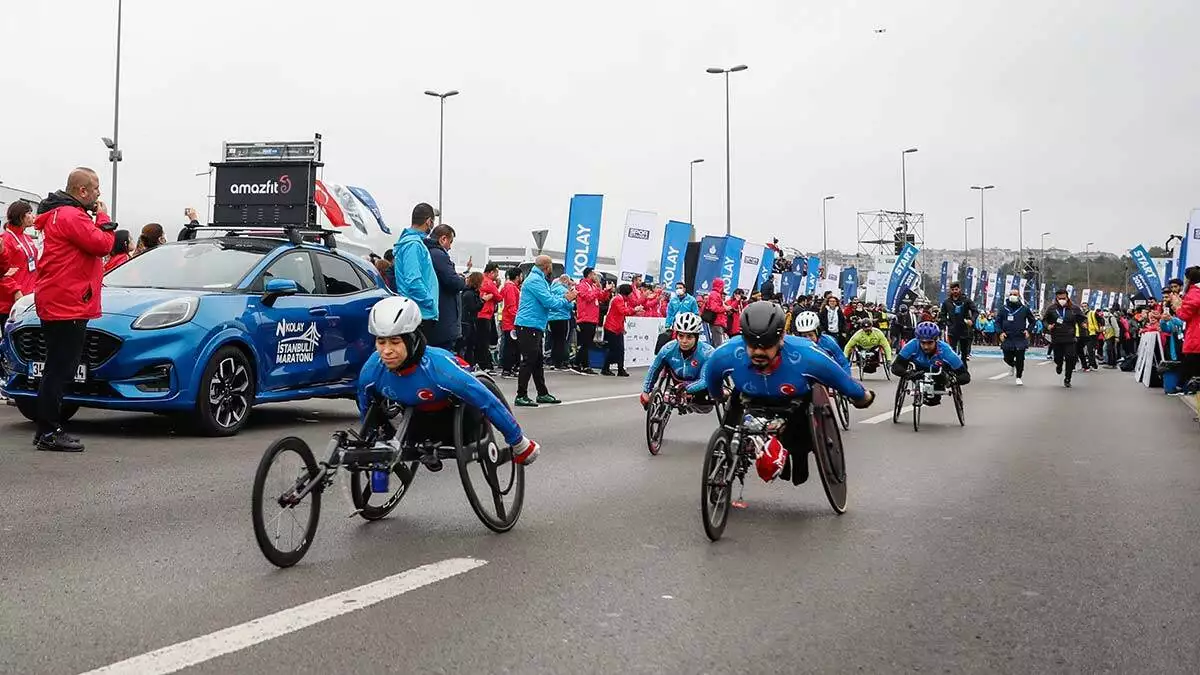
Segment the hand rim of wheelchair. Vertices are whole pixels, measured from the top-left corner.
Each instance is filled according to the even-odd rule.
[[[494,532],[501,533],[511,530],[519,518],[522,510],[525,484],[524,467],[514,461],[511,447],[504,444],[502,439],[498,442],[496,431],[489,421],[481,415],[481,427],[483,434],[469,448],[465,442],[464,427],[465,405],[459,404],[455,414],[455,434],[456,458],[463,487],[472,508],[483,524]],[[470,474],[471,464],[478,464],[488,487],[494,512],[486,510]],[[474,375],[507,408],[511,410],[506,398],[491,378],[481,374]],[[511,503],[506,504],[503,498],[511,496]],[[481,445],[487,452],[479,452]]]

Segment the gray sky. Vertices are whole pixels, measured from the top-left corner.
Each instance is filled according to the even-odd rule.
[[[814,250],[821,244],[821,198],[829,193],[830,246],[853,251],[856,211],[900,207],[900,150],[918,146],[908,163],[908,208],[927,214],[927,246],[961,248],[964,216],[979,214],[973,183],[996,183],[987,196],[988,244],[1017,247],[1017,210],[1027,207],[1026,244],[1036,248],[1041,231],[1054,231],[1049,243],[1081,251],[1086,240],[1113,251],[1138,243],[1161,244],[1200,202],[1200,175],[1188,159],[1199,145],[1200,1],[810,1],[423,2],[212,0],[201,2],[126,0],[123,45],[119,221],[132,229],[152,220],[175,225],[188,204],[204,212],[205,179],[192,176],[218,157],[223,140],[305,139],[323,133],[327,180],[369,188],[393,225],[405,225],[413,203],[437,200],[437,103],[424,89],[461,89],[447,104],[445,216],[463,239],[528,246],[530,229],[550,228],[550,246],[563,245],[569,196],[577,192],[605,194],[602,253],[614,255],[627,208],[657,211],[662,220],[688,218],[688,160],[704,157],[696,172],[695,224],[702,234],[724,232],[724,119],[722,82],[704,68],[748,63],[750,70],[733,75],[733,218],[735,234]],[[59,188],[77,163],[100,169],[106,198],[111,178],[100,136],[111,135],[115,1],[7,2],[5,38],[0,83],[7,94],[0,145],[0,182],[41,192]],[[969,241],[979,246],[976,220]]]

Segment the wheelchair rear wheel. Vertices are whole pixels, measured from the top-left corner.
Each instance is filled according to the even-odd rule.
[[[901,378],[898,383],[895,398],[893,414],[893,423],[898,424],[903,409],[910,384],[907,379]]]
[[[516,524],[522,509],[525,484],[524,467],[513,461],[513,451],[482,414],[472,441],[467,441],[467,418],[464,405],[460,405],[455,415],[455,434],[456,458],[463,487],[472,508],[485,526],[497,533],[507,532]],[[491,379],[481,374],[475,374],[476,378],[509,409],[509,405],[503,394]]]
[[[965,417],[964,402],[961,387],[957,382],[951,387],[951,392],[956,413],[960,426],[965,426]]]
[[[731,499],[734,476],[734,467],[737,460],[731,449],[729,432],[722,427],[713,432],[707,447],[703,469],[701,506],[703,523],[706,535],[713,541],[719,540],[723,534],[727,521]]]
[[[661,390],[656,388],[651,394],[646,413],[646,435],[649,453],[653,455],[658,455],[661,448],[666,426],[671,414],[671,409],[665,402]]]
[[[844,452],[838,423],[833,405],[826,390],[817,384],[813,389],[813,402],[811,412],[811,422],[816,460],[825,493],[832,508],[837,514],[845,513],[848,494]]]
[[[836,394],[835,399],[837,415],[843,429],[848,431],[850,428],[850,404],[847,397],[840,394]]]

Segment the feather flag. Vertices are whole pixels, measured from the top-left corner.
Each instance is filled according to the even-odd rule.
[[[364,204],[375,218],[381,231],[385,234],[392,234],[391,230],[385,224],[381,211],[373,197],[368,191],[362,188],[354,186],[347,186],[350,192],[363,204]]]
[[[344,214],[335,197],[329,193],[322,181],[315,180],[314,201],[321,208],[332,225],[343,228],[348,226]]]

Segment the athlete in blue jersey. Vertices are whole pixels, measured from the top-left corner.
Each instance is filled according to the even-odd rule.
[[[357,399],[360,414],[365,416],[373,397],[379,396],[419,411],[410,422],[407,437],[422,440],[443,439],[453,431],[451,395],[466,403],[468,413],[476,416],[482,414],[503,436],[513,449],[514,460],[519,464],[531,464],[538,455],[539,445],[523,436],[521,428],[507,407],[464,367],[456,356],[445,350],[427,346],[419,328],[421,321],[420,308],[412,301],[402,296],[382,299],[372,307],[369,319],[369,330],[375,336],[376,353],[369,358],[359,376]]]
[[[699,343],[698,337],[703,325],[701,317],[694,312],[683,312],[676,315],[672,328],[674,339],[664,345],[651,364],[644,380],[640,401],[644,408],[649,402],[649,395],[661,371],[666,368],[676,380],[687,383],[695,382],[699,378],[703,367],[714,349],[707,343]]]
[[[795,331],[800,337],[811,339],[821,351],[825,353],[842,367],[848,375],[852,373],[851,365],[842,348],[833,337],[828,334],[819,334],[819,317],[816,312],[806,311],[798,314],[795,320]]]
[[[940,339],[941,331],[938,325],[932,322],[922,322],[914,329],[915,339],[906,344],[900,351],[892,365],[892,372],[901,377],[915,375],[919,376],[935,369],[943,369],[943,373],[936,378],[935,386],[940,390],[946,386],[946,369],[954,373],[958,384],[965,385],[969,383],[971,378],[965,363],[947,342]],[[941,395],[933,395],[926,401],[926,405],[938,405],[941,401]]]
[[[689,393],[706,393],[716,401],[724,396],[723,382],[727,375],[732,379],[734,392],[752,400],[777,401],[808,397],[811,392],[810,381],[816,381],[844,395],[860,409],[870,407],[876,394],[866,390],[809,339],[785,334],[786,316],[781,306],[765,301],[758,301],[747,306],[741,313],[741,335],[726,342],[711,355],[699,380],[688,388]],[[792,478],[794,484],[804,482],[808,476],[807,452],[813,449],[808,407],[800,407],[788,418],[778,439],[782,447],[799,454],[794,463],[799,475]],[[782,474],[785,479],[791,477],[786,452],[782,460],[772,461],[765,452],[761,458],[778,467],[771,478]],[[724,421],[739,420],[743,414],[741,397],[732,399]],[[760,475],[769,480],[764,470],[760,466]]]

